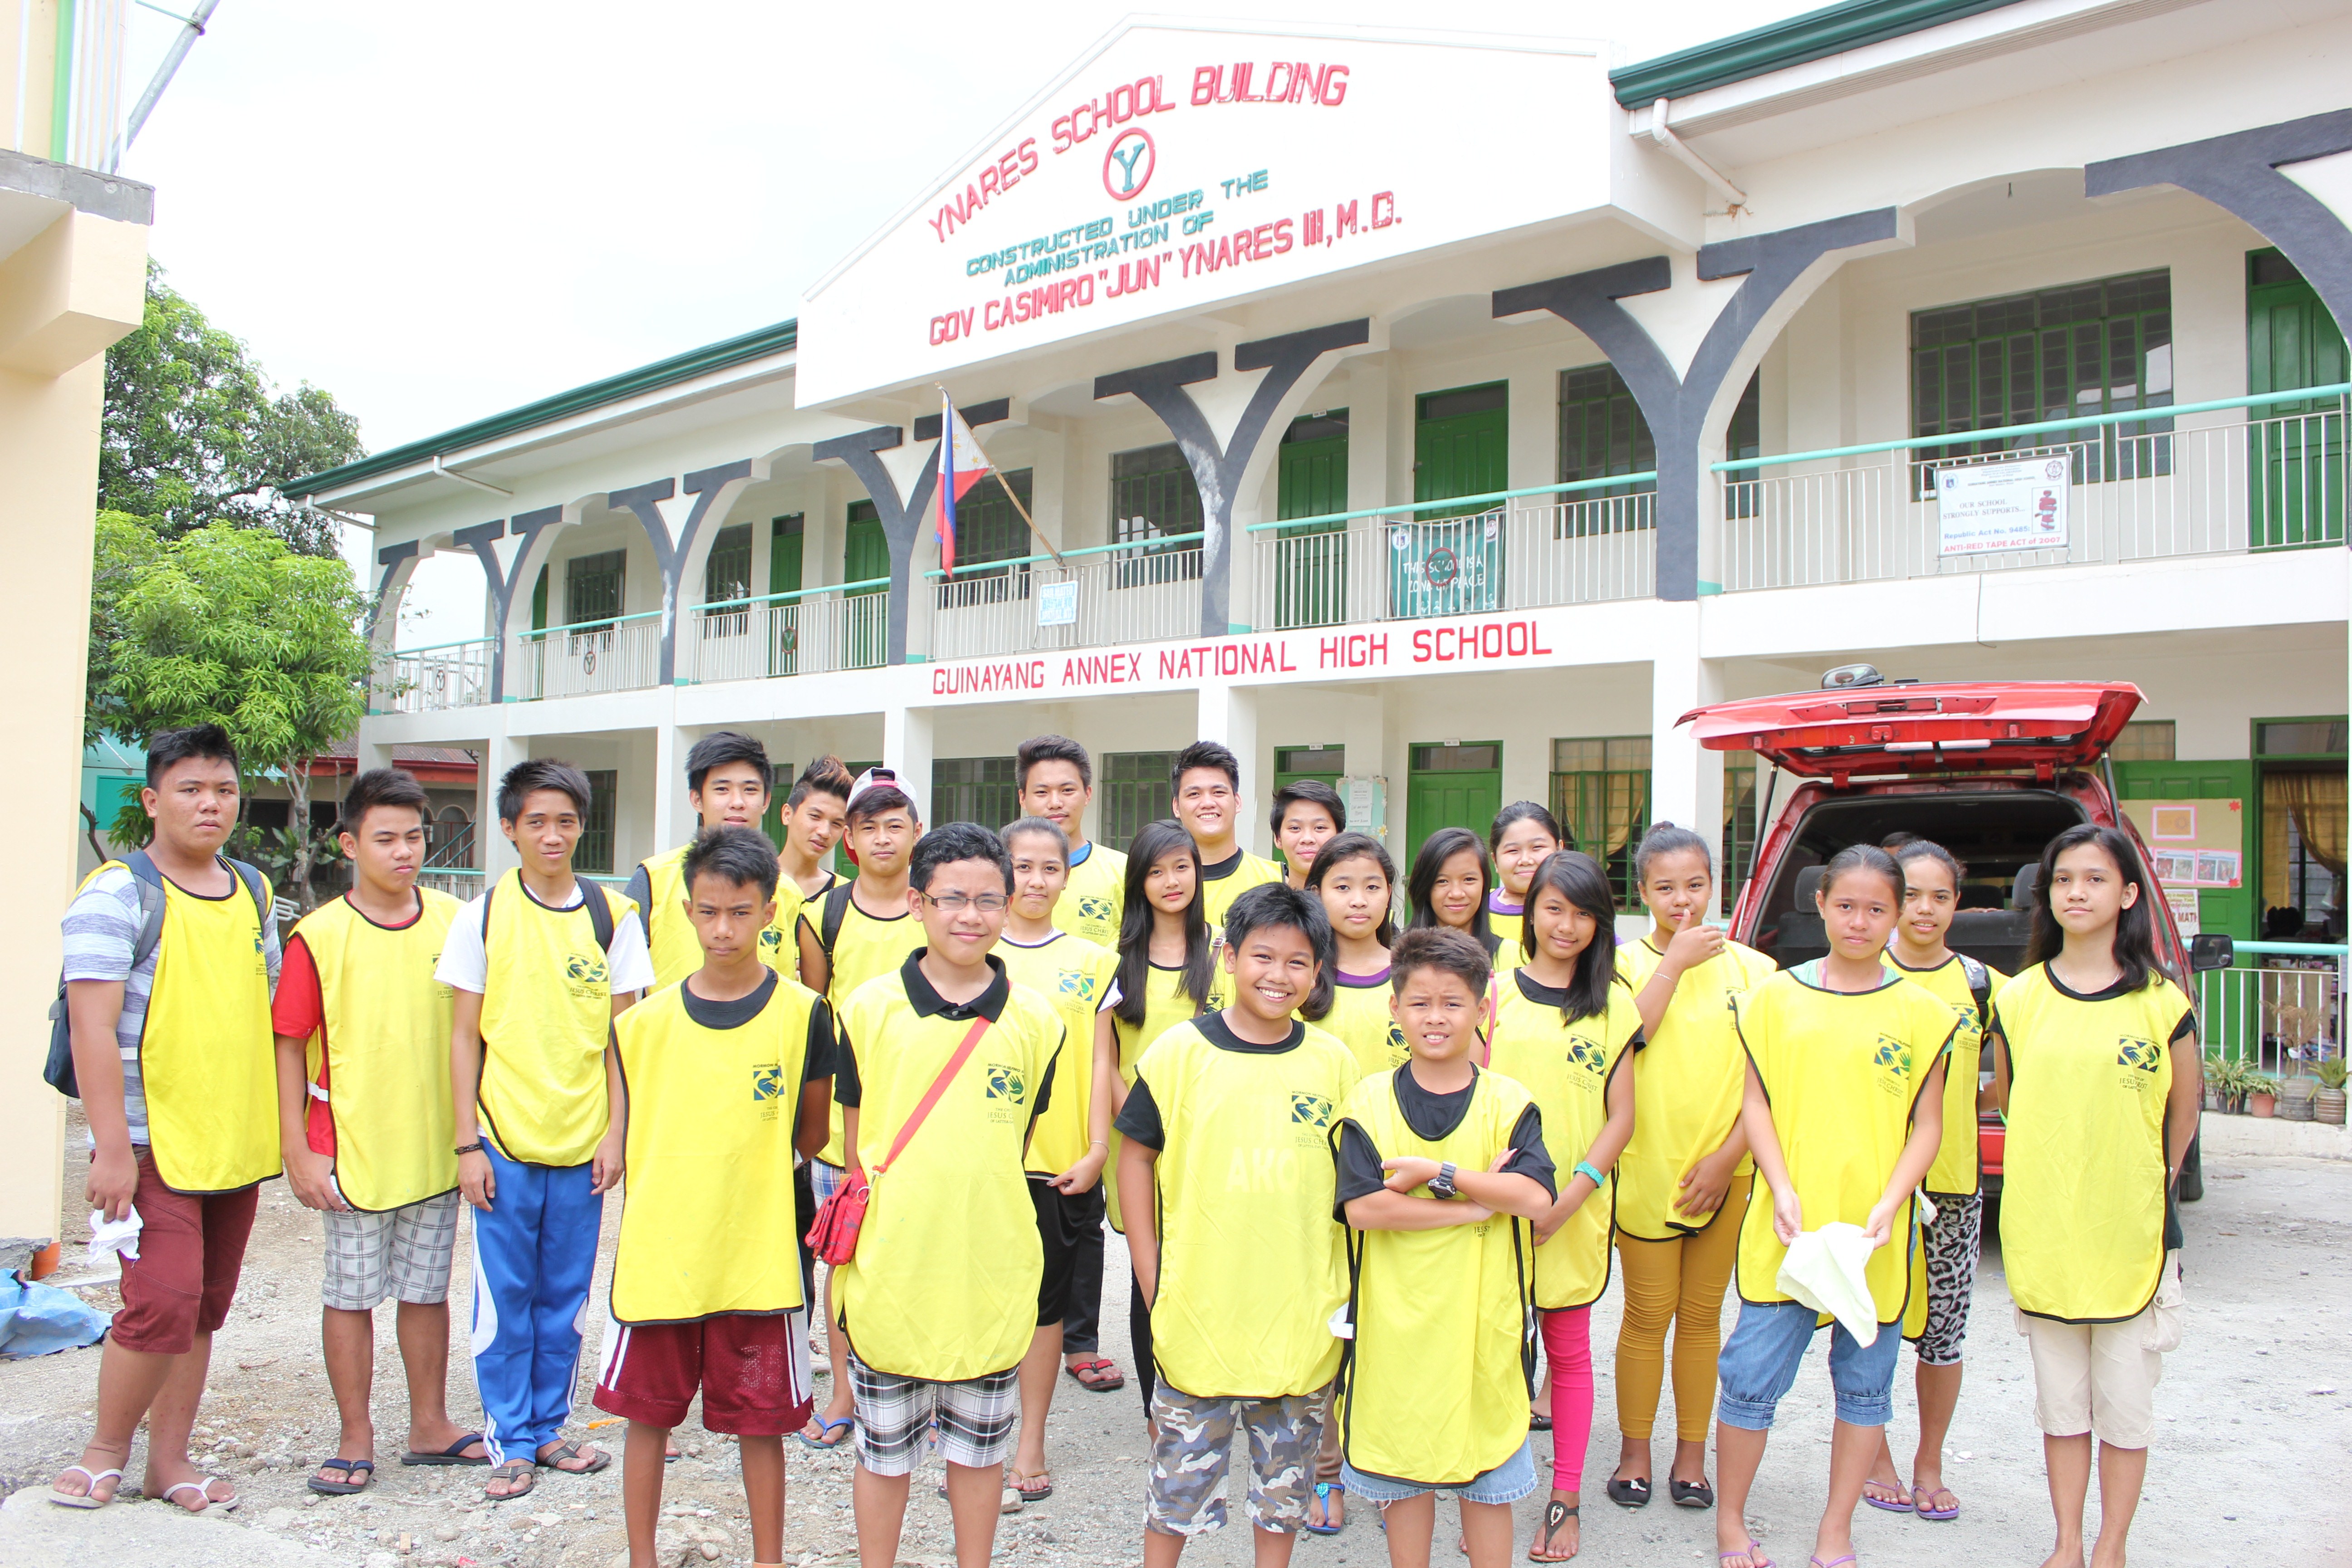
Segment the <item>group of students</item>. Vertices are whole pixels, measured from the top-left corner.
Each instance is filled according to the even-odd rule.
[[[1706,841],[1660,823],[1634,854],[1652,933],[1620,946],[1610,879],[1533,802],[1506,807],[1489,834],[1433,833],[1405,877],[1326,784],[1286,785],[1267,818],[1280,864],[1239,847],[1239,763],[1213,742],[1177,755],[1171,821],[1145,824],[1124,854],[1087,839],[1092,761],[1058,735],[1018,750],[1019,821],[930,828],[889,771],[812,763],[781,805],[782,852],[761,832],[775,779],[757,740],[713,733],[687,761],[698,833],[613,892],[572,874],[590,785],[565,763],[526,761],[499,781],[499,819],[522,862],[468,904],[417,887],[429,807],[412,776],[386,768],[356,779],[341,812],[354,885],[277,942],[261,882],[219,855],[236,814],[236,759],[224,733],[203,727],[157,737],[147,762],[152,848],[93,876],[67,914],[65,989],[93,1143],[91,1202],[145,1223],[101,1367],[95,1434],[51,1500],[102,1507],[145,1416],[149,1491],[198,1512],[237,1501],[185,1455],[210,1346],[234,1291],[259,1182],[279,1172],[326,1223],[325,1352],[343,1432],[311,1487],[356,1493],[373,1479],[373,1308],[394,1297],[412,1412],[403,1463],[482,1466],[494,1500],[612,1458],[567,1438],[604,1193],[626,1186],[593,1404],[627,1422],[623,1482],[632,1563],[651,1563],[668,1438],[699,1394],[705,1426],[738,1439],[757,1563],[782,1562],[785,1436],[855,1453],[854,1513],[866,1568],[896,1561],[910,1478],[927,1445],[940,1452],[961,1568],[985,1568],[1000,1511],[1052,1495],[1043,1435],[1058,1377],[1122,1387],[1097,1340],[1106,1216],[1128,1241],[1130,1338],[1150,1429],[1145,1565],[1171,1568],[1189,1537],[1219,1527],[1237,1436],[1259,1568],[1280,1568],[1299,1532],[1338,1533],[1350,1496],[1376,1505],[1395,1568],[1426,1568],[1440,1489],[1454,1493],[1475,1568],[1499,1568],[1514,1544],[1510,1506],[1538,1486],[1530,1429],[1551,1433],[1551,1491],[1528,1560],[1574,1557],[1594,1396],[1589,1312],[1622,1264],[1614,1503],[1652,1501],[1651,1436],[1674,1337],[1674,1503],[1707,1509],[1706,1415],[1716,1412],[1722,1568],[1771,1568],[1744,1514],[1775,1414],[1826,1314],[1782,1264],[1831,1225],[1859,1231],[1866,1300],[1837,1314],[1828,1355],[1837,1415],[1816,1568],[1850,1563],[1858,1502],[1941,1521],[1959,1512],[1938,1459],[1956,1401],[1980,1225],[1975,1131],[1980,1098],[2009,1118],[2003,1262],[2032,1357],[2059,1542],[2053,1563],[2078,1563],[2095,1432],[2105,1510],[2098,1560],[2119,1563],[2179,1301],[2172,1186],[2200,1100],[2192,1010],[2158,958],[2146,879],[2127,836],[2084,824],[2044,850],[2031,966],[2009,979],[1945,946],[1965,868],[1922,839],[1847,847],[1820,869],[1826,955],[1784,971],[1706,922],[1716,889]],[[474,1210],[473,1352],[484,1424],[465,1432],[446,1415],[447,1289],[461,1200]],[[1898,1344],[1916,1342],[1921,1439],[1906,1485],[1885,1442]],[[810,1308],[825,1312],[831,1389],[815,1400]],[[141,941],[146,888],[161,891],[162,941]],[[1735,1268],[1742,1306],[1727,1343],[1718,1321]]]

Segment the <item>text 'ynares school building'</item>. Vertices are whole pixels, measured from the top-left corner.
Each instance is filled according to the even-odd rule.
[[[2149,697],[2117,752],[2126,794],[2284,803],[2248,827],[2245,886],[2206,894],[2205,926],[2251,937],[2265,906],[2341,910],[2347,690],[2347,323],[2352,311],[2352,118],[2339,62],[2352,56],[2352,13],[2337,3],[1861,0],[1612,71],[1605,45],[1550,38],[1138,21],[1118,26],[812,289],[794,319],[381,454],[292,488],[375,527],[380,662],[361,762],[408,744],[478,749],[483,790],[525,755],[572,758],[602,785],[582,865],[616,874],[688,832],[682,761],[698,734],[739,727],[793,767],[822,752],[896,766],[935,821],[1013,816],[1012,747],[1033,732],[1069,733],[1097,757],[1097,837],[1116,846],[1166,807],[1168,756],[1196,736],[1231,743],[1256,802],[1288,776],[1328,777],[1398,850],[1521,796],[1547,801],[1620,874],[1645,821],[1718,824],[1736,847],[1753,828],[1753,759],[1700,751],[1675,721],[1703,701],[1811,687],[1827,666],[1867,659],[1894,679],[2128,679]],[[400,647],[398,605],[419,563],[457,552],[481,574],[483,636]],[[963,499],[951,576],[933,540],[943,388],[1001,470]],[[477,874],[509,847],[485,833]]]

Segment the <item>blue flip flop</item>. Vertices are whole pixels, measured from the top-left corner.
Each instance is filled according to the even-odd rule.
[[[820,1415],[814,1417],[821,1427],[819,1438],[811,1438],[803,1430],[793,1435],[804,1446],[822,1452],[835,1452],[846,1446],[848,1438],[832,1439],[830,1435],[837,1429],[854,1429],[854,1417],[827,1418]]]
[[[1344,1527],[1344,1520],[1341,1524],[1329,1524],[1329,1500],[1334,1493],[1344,1496],[1347,1490],[1342,1483],[1328,1481],[1318,1481],[1313,1484],[1314,1496],[1324,1504],[1325,1523],[1321,1525],[1307,1523],[1301,1526],[1306,1531],[1322,1536],[1332,1536],[1340,1533]]]

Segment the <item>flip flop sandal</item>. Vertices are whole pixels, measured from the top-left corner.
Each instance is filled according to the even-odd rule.
[[[1566,1504],[1553,1499],[1548,1504],[1545,1513],[1540,1543],[1548,1546],[1560,1524],[1570,1518],[1580,1516],[1580,1506]],[[1526,1555],[1528,1562],[1542,1563],[1563,1563],[1571,1560],[1576,1553],[1562,1555],[1539,1553],[1532,1542]]]
[[[831,1434],[838,1429],[847,1433],[854,1430],[854,1417],[827,1418],[820,1415],[813,1417],[820,1426],[820,1435],[813,1439],[806,1434],[805,1427],[793,1436],[805,1446],[821,1452],[834,1452],[848,1445],[848,1437],[832,1438]]]
[[[1874,1481],[1865,1481],[1864,1501],[1874,1509],[1899,1514],[1909,1514],[1915,1511],[1915,1501],[1910,1498],[1891,1501],[1871,1495],[1866,1489],[1870,1486],[1894,1487],[1897,1490],[1901,1489],[1895,1483],[1882,1483]]]
[[[536,1486],[536,1468],[531,1460],[511,1459],[497,1465],[485,1480],[485,1497],[494,1504],[512,1501],[529,1495]],[[487,1484],[491,1481],[503,1481],[510,1489],[501,1494],[494,1494],[488,1491]]]
[[[1049,1471],[1025,1475],[1020,1472],[1008,1470],[1007,1483],[1011,1489],[1017,1493],[1024,1504],[1040,1502],[1053,1496],[1054,1487]],[[1024,1487],[1024,1480],[1032,1481],[1042,1480],[1045,1484],[1040,1488]]]
[[[1126,1384],[1125,1376],[1116,1363],[1105,1358],[1066,1364],[1065,1372],[1084,1387],[1092,1392],[1114,1392],[1124,1387]]]
[[[1549,1432],[1554,1429],[1554,1420],[1548,1415],[1530,1412],[1529,1430],[1538,1432]]]
[[[1606,1484],[1606,1491],[1611,1500],[1627,1508],[1645,1507],[1652,1500],[1653,1491],[1651,1480],[1646,1478],[1620,1479],[1612,1477]]]
[[[476,1432],[467,1434],[443,1450],[432,1453],[412,1450],[404,1454],[399,1463],[404,1466],[443,1467],[488,1467],[491,1462],[487,1454],[471,1458],[464,1456],[464,1449],[485,1440],[482,1434]]]
[[[89,1510],[102,1508],[114,1500],[123,1478],[123,1470],[112,1468],[94,1473],[77,1464],[66,1468],[66,1473],[80,1473],[88,1479],[89,1488],[85,1494],[74,1495],[50,1491],[49,1501],[54,1505],[76,1510]],[[101,1482],[110,1479],[118,1483],[116,1491],[102,1500],[94,1496],[95,1489]]]
[[[1960,1510],[1958,1502],[1948,1509],[1934,1509],[1927,1506],[1924,1499],[1932,1498],[1935,1493],[1915,1486],[1912,1489],[1913,1510],[1919,1519],[1935,1521],[1948,1521],[1957,1519]],[[1938,1488],[1938,1491],[1948,1491],[1948,1488]]]
[[[1825,1563],[1816,1555],[1809,1556],[1809,1563],[1815,1568],[1842,1568],[1842,1565],[1854,1563],[1858,1561],[1855,1554],[1849,1553]]]
[[[310,1490],[324,1495],[352,1495],[365,1490],[373,1479],[375,1465],[372,1459],[347,1460],[340,1458],[331,1458],[320,1462],[318,1469],[341,1471],[346,1479],[341,1481],[322,1480],[315,1474],[307,1480]],[[362,1471],[367,1472],[363,1479],[356,1474]]]
[[[163,1500],[170,1501],[180,1490],[195,1490],[205,1500],[205,1508],[187,1511],[193,1513],[217,1511],[223,1513],[235,1512],[244,1500],[238,1496],[216,1500],[210,1497],[208,1488],[215,1481],[224,1478],[207,1477],[200,1481],[177,1483],[165,1489],[162,1495]]]
[[[1775,1568],[1774,1563],[1764,1555],[1761,1544],[1751,1540],[1744,1550],[1718,1553],[1719,1564],[1736,1556],[1746,1556],[1750,1559],[1751,1568]]]
[[[1345,1496],[1345,1486],[1339,1482],[1319,1480],[1312,1484],[1314,1495],[1323,1505],[1323,1516],[1326,1522],[1322,1524],[1306,1523],[1302,1527],[1307,1532],[1323,1536],[1332,1536],[1340,1533],[1344,1527],[1344,1518],[1340,1524],[1330,1524],[1329,1500],[1334,1493]]]
[[[566,1440],[554,1445],[545,1455],[535,1457],[534,1462],[538,1467],[573,1476],[584,1476],[595,1474],[609,1467],[612,1461],[611,1453],[599,1449],[593,1460],[576,1468],[566,1468],[560,1461],[583,1456],[579,1443]]]

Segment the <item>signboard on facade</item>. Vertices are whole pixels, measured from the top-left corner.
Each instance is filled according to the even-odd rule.
[[[1493,611],[1500,606],[1503,563],[1501,513],[1497,512],[1468,517],[1394,524],[1389,530],[1391,551],[1391,616],[1398,619]]]
[[[1068,340],[1593,209],[1608,201],[1611,137],[1620,134],[1602,61],[1588,46],[1549,41],[1335,28],[1270,30],[1141,22],[1123,25],[811,290],[800,314],[798,401],[803,407],[932,380],[952,371]],[[1432,126],[1475,123],[1475,142],[1451,142]]]
[[[2243,805],[2239,799],[2217,797],[2177,800],[2131,799],[2119,803],[2147,847],[2152,875],[2168,889],[2235,889],[2243,883]]]
[[[2069,458],[2060,455],[2013,461],[1939,468],[1936,473],[1941,555],[1946,557],[2068,547]]]
[[[1040,584],[1036,589],[1037,624],[1041,627],[1076,625],[1080,584],[1075,581]]]

